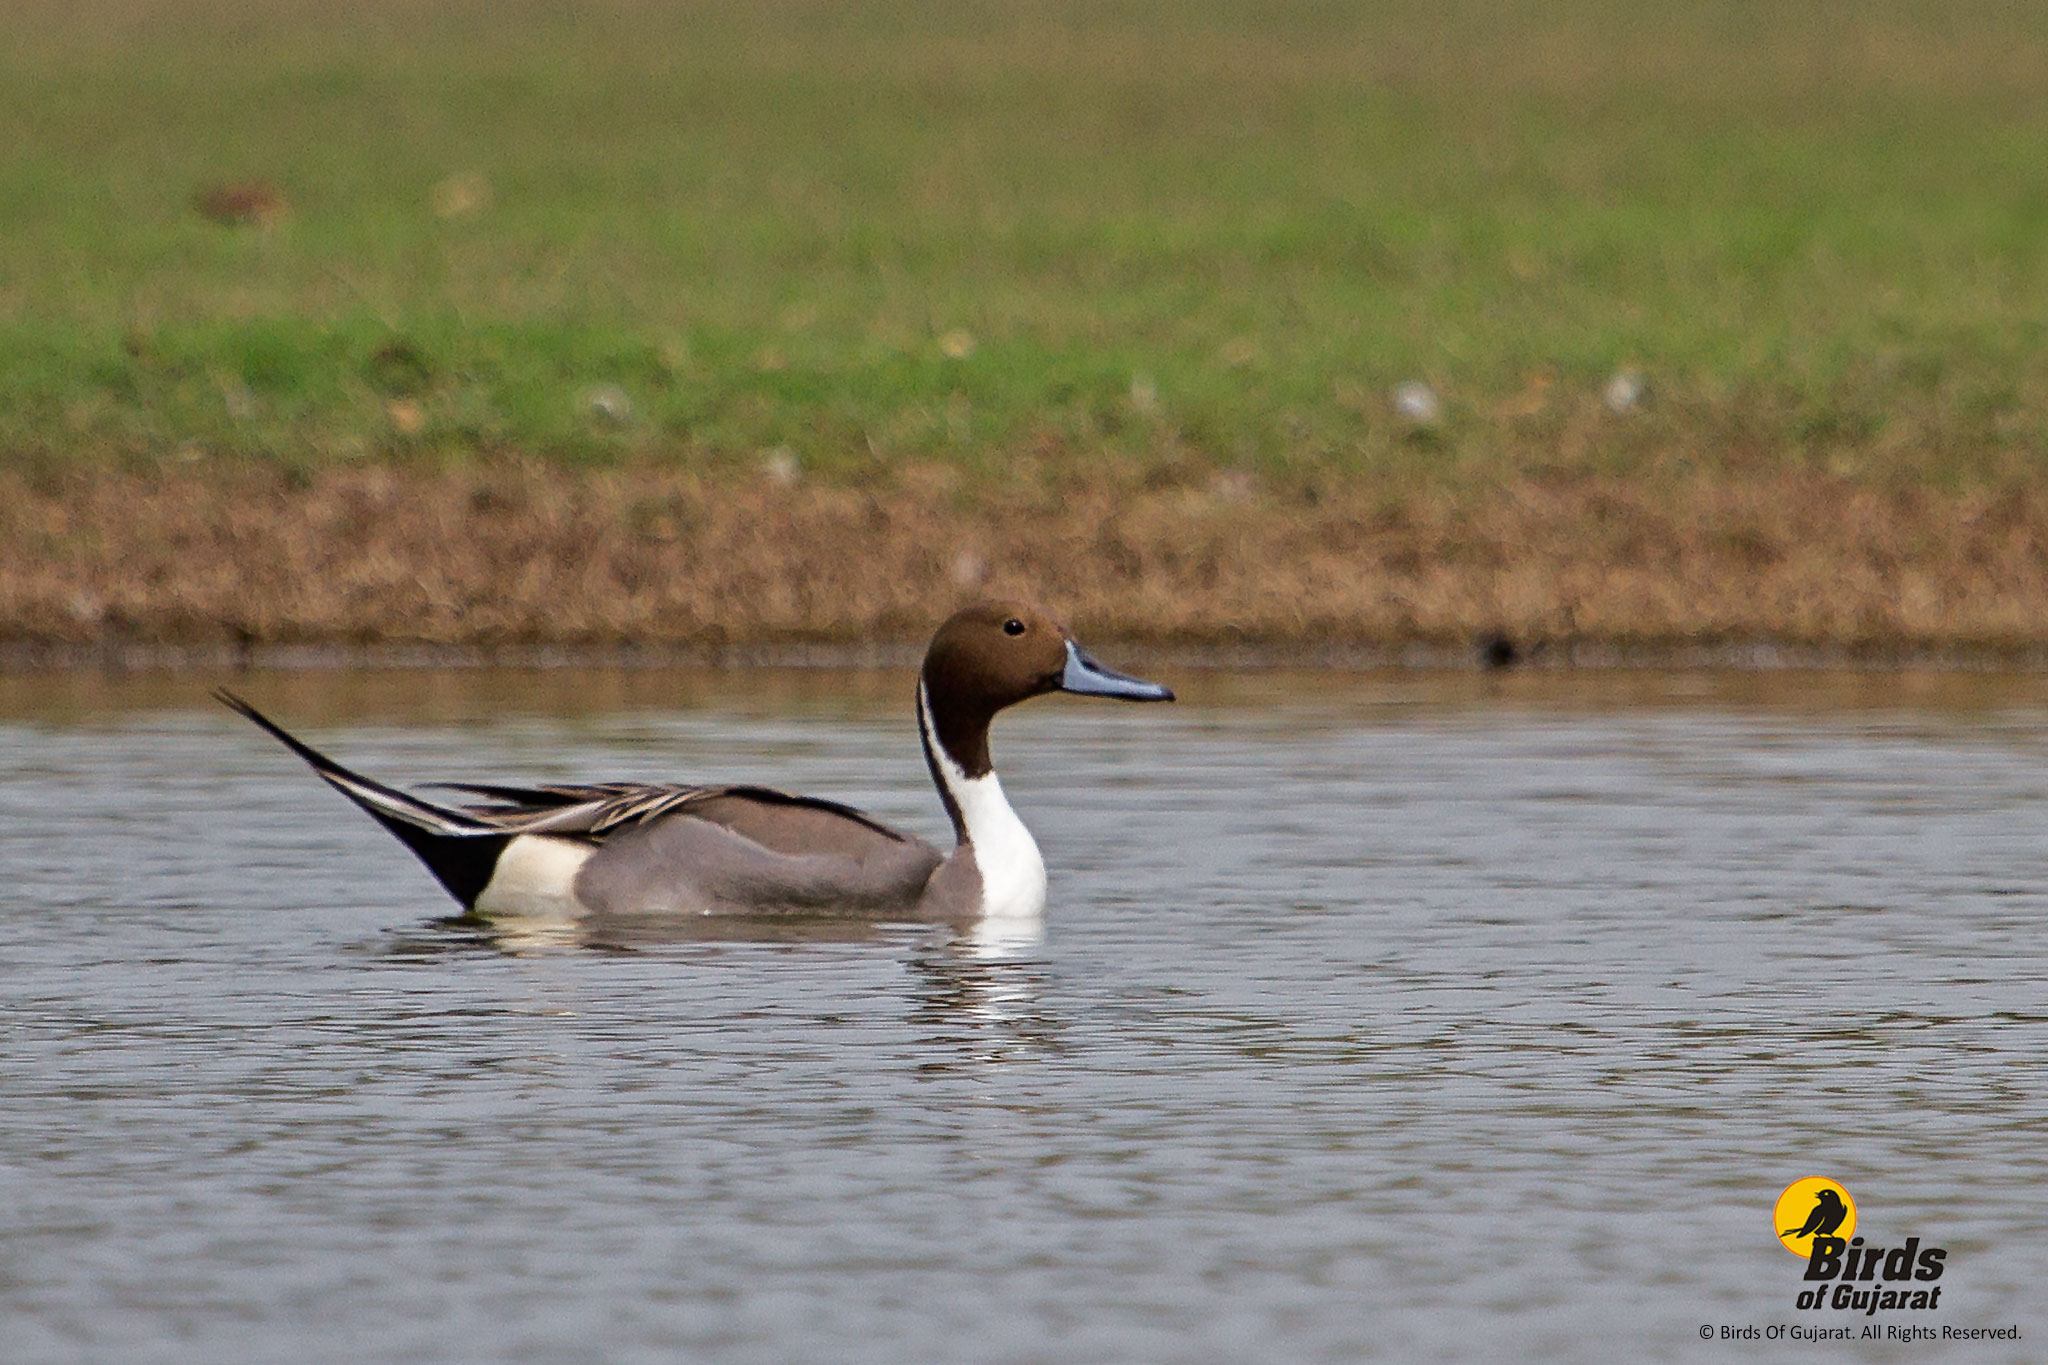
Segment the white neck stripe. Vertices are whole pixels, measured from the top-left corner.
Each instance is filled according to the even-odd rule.
[[[972,779],[938,740],[924,684],[920,679],[918,698],[920,733],[932,766],[960,819],[962,847],[971,848],[982,883],[982,913],[990,918],[1036,918],[1043,915],[1046,895],[1046,873],[1042,857],[1033,837],[1009,804],[994,771]]]

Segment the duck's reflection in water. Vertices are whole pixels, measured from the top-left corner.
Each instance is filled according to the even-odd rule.
[[[1041,923],[983,924],[962,928],[941,925],[892,923],[849,917],[782,914],[755,916],[646,916],[579,920],[493,920],[464,916],[441,918],[390,935],[370,949],[382,957],[421,960],[477,955],[525,957],[562,953],[634,954],[703,945],[874,945],[902,955],[911,975],[908,1018],[923,1031],[932,1055],[919,1070],[940,1073],[1019,1061],[1059,1051],[1063,1029],[1044,1004],[1049,972],[1040,954],[1045,934]]]
[[[990,964],[1029,961],[1044,944],[1043,921],[985,921],[968,927],[883,921],[846,915],[784,913],[755,915],[687,915],[608,916],[580,919],[490,918],[464,915],[436,918],[409,929],[392,931],[381,943],[381,952],[395,956],[434,956],[472,952],[520,953],[565,948],[624,951],[701,943],[803,943],[844,944],[906,942],[936,945],[955,961]]]
[[[881,942],[920,930],[844,917],[781,914],[754,916],[614,916],[586,919],[490,919],[468,916],[445,917],[392,935],[381,944],[384,954],[403,957],[428,957],[479,952],[515,956],[562,950],[627,953],[698,944],[853,944]]]
[[[1061,1050],[1063,1025],[1045,1004],[1049,970],[1034,951],[1042,941],[1042,928],[1024,934],[993,935],[962,932],[935,943],[911,957],[908,964],[918,979],[919,999],[911,1019],[933,1030],[928,1042],[933,1056],[920,1069],[934,1073],[985,1068],[1044,1056]]]

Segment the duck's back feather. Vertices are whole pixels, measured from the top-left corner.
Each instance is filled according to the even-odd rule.
[[[438,787],[483,797],[488,803],[462,806],[463,814],[508,833],[575,835],[595,841],[674,815],[689,815],[733,828],[772,848],[793,844],[788,851],[815,850],[818,835],[828,837],[850,824],[841,837],[863,845],[873,836],[900,843],[909,841],[904,835],[850,805],[749,784],[612,783],[523,786],[445,782]]]

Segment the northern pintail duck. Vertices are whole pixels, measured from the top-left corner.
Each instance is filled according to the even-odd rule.
[[[1093,659],[1061,624],[1034,606],[994,601],[963,609],[940,626],[925,656],[916,693],[922,752],[957,835],[950,855],[846,805],[757,786],[626,783],[525,786],[442,784],[482,801],[453,807],[427,802],[354,772],[319,753],[230,692],[216,692],[218,699],[271,734],[409,847],[467,911],[489,917],[562,919],[797,912],[943,921],[1032,920],[1043,914],[1047,876],[1038,846],[1006,799],[989,757],[988,731],[995,714],[1013,704],[1053,691],[1141,701],[1171,701],[1170,689],[1107,669]]]

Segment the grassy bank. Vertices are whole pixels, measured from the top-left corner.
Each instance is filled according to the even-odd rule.
[[[960,599],[981,593],[1040,597],[1094,636],[1200,644],[1347,645],[1418,641],[1462,651],[1492,632],[1562,652],[1587,642],[1667,651],[1704,643],[1772,640],[1888,656],[1903,652],[2039,653],[2048,619],[2048,487],[1879,493],[1828,475],[1792,472],[1746,480],[1517,479],[1454,495],[1419,485],[1398,493],[1350,482],[1291,497],[1217,480],[1164,482],[1137,462],[994,495],[944,465],[917,465],[861,487],[692,478],[656,465],[573,472],[540,462],[477,462],[442,472],[333,468],[303,478],[245,465],[192,478],[98,471],[36,481],[0,474],[0,534],[14,561],[0,578],[0,614],[18,643],[287,643],[717,647],[798,642],[915,642]]]
[[[256,630],[266,637],[755,635],[912,628],[964,553],[1133,633],[1435,636],[1500,625],[1638,636],[2044,640],[2035,490],[2048,437],[2048,10],[1975,0],[1472,3],[958,3],[550,4],[26,1],[0,15],[0,462],[8,480],[0,634]],[[533,582],[583,582],[575,614],[549,615],[488,546],[444,543],[485,529],[495,497],[572,506],[588,568],[557,555]],[[1441,410],[1418,421],[1392,395],[1420,380]],[[548,546],[562,523],[540,513],[513,529]],[[390,488],[382,519],[334,512]],[[875,530],[827,535],[847,506]],[[663,497],[691,510],[664,541]],[[232,592],[242,562],[272,577]]]
[[[1104,448],[1282,472],[1558,464],[1622,473],[1676,444],[1694,461],[1966,477],[2038,458],[2048,414],[2048,10],[1997,3],[1778,4],[1579,0],[1540,4],[874,3],[372,4],[25,2],[0,17],[0,439],[8,459],[159,458],[193,448],[301,464],[509,451],[596,464],[637,456],[743,469],[784,448],[812,472],[856,476],[912,456],[998,473],[1025,447],[1083,462]],[[209,221],[194,196],[256,180],[279,197],[242,227]],[[1430,382],[1445,401],[1439,427],[1419,443],[1388,397],[1405,380]],[[1620,421],[1599,395],[1617,369],[1645,376],[1644,403]]]

